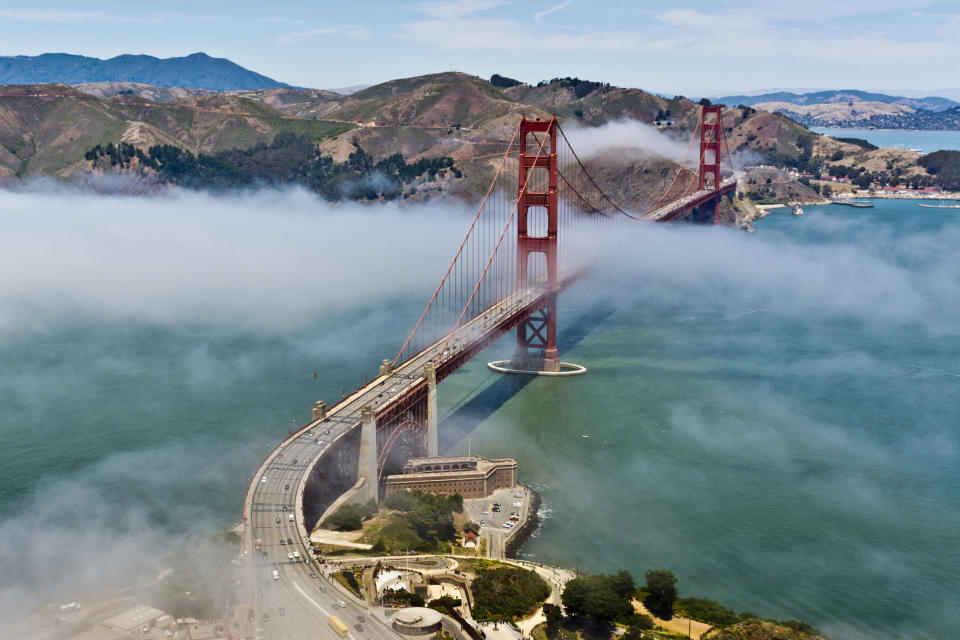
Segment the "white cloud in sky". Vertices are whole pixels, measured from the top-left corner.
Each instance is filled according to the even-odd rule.
[[[441,19],[450,19],[459,18],[492,9],[506,4],[505,0],[458,0],[454,1],[442,0],[431,0],[414,5],[416,10],[429,16]]]
[[[566,0],[566,1],[542,11],[537,12],[534,16],[534,22],[541,22],[543,17],[548,15],[562,10],[572,5],[574,0]]]
[[[291,44],[300,43],[315,38],[325,36],[341,36],[356,40],[364,40],[370,37],[370,30],[361,28],[323,28],[307,30],[279,35],[278,41],[284,44]]]
[[[0,19],[29,22],[52,23],[93,22],[132,22],[136,23],[153,22],[158,22],[162,19],[155,16],[140,16],[120,15],[113,12],[58,9],[41,10],[27,9],[20,9],[16,10],[0,10]]]

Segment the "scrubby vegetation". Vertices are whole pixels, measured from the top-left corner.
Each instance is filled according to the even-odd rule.
[[[458,536],[452,515],[463,511],[463,498],[459,495],[443,496],[416,491],[412,492],[402,491],[388,495],[382,505],[385,510],[394,510],[398,512],[387,515],[383,524],[367,532],[366,536],[374,545],[374,550],[389,553],[411,550],[424,552],[449,550],[450,543]]]
[[[715,630],[704,636],[705,639],[714,640],[806,640],[810,638],[825,637],[820,632],[809,625],[792,621],[779,622],[770,620],[749,619],[730,626]]]
[[[499,565],[478,570],[471,587],[474,598],[473,616],[477,621],[516,620],[532,615],[550,594],[550,588],[544,580],[533,571],[509,565]]]
[[[856,145],[867,150],[877,150],[879,147],[864,139],[852,137],[834,137],[834,139],[840,142]]]
[[[377,513],[378,509],[376,502],[371,501],[363,505],[349,504],[343,506],[330,516],[326,522],[326,526],[341,531],[351,531],[360,529],[364,520]]]
[[[754,613],[743,612],[739,614],[715,601],[703,598],[689,597],[677,599],[674,609],[678,615],[716,626],[726,626],[757,617]]]
[[[259,185],[300,185],[319,193],[330,201],[355,200],[395,199],[409,193],[405,186],[422,177],[431,180],[448,172],[455,177],[462,176],[450,157],[426,158],[409,163],[399,152],[377,161],[358,144],[345,162],[335,163],[332,157],[320,154],[309,136],[290,133],[278,133],[271,144],[261,143],[249,148],[225,150],[209,155],[199,154],[171,145],[154,145],[145,151],[127,143],[98,145],[84,155],[93,168],[105,169],[134,170],[154,173],[161,182],[197,189],[226,189]]]

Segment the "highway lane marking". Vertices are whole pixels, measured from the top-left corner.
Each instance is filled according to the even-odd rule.
[[[298,583],[292,582],[295,589],[325,615],[330,616],[334,615],[329,612],[317,602],[300,587]],[[353,635],[348,629],[348,636],[351,640],[355,640]]]

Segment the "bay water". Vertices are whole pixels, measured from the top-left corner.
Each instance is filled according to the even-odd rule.
[[[876,201],[876,208],[810,207],[804,217],[774,211],[749,234],[725,229],[641,226],[598,248],[592,276],[561,296],[559,318],[561,358],[588,367],[587,375],[564,379],[502,377],[487,370],[485,361],[511,357],[510,335],[440,385],[442,451],[517,458],[520,477],[543,497],[542,526],[521,552],[524,557],[592,572],[628,568],[640,582],[646,569],[668,568],[678,576],[681,595],[698,595],[767,617],[803,619],[838,638],[949,638],[960,623],[960,287],[960,217],[951,210],[924,210],[907,201]],[[191,294],[219,258],[208,251],[217,234],[188,233],[201,250],[183,255],[181,232],[152,236],[186,273],[151,314],[112,309],[111,286],[74,295],[44,284],[34,299],[22,288],[0,286],[0,533],[7,542],[0,551],[0,598],[5,613],[28,607],[163,569],[163,555],[183,540],[227,528],[239,519],[245,487],[261,458],[293,427],[305,422],[314,400],[336,401],[397,351],[435,284],[432,262],[420,268],[403,262],[380,279],[343,270],[344,256],[315,268],[337,271],[337,278],[314,278],[316,305],[297,306],[305,288],[300,271],[323,259],[319,250],[306,262],[270,270],[261,287],[228,287],[226,278]],[[113,218],[108,233],[70,235],[86,252],[113,252],[130,238],[123,218]],[[4,265],[25,283],[59,259],[60,251],[38,260]],[[375,261],[367,242],[328,229],[328,239]],[[19,217],[5,222],[41,237],[53,229],[35,200],[36,229]],[[239,217],[269,243],[268,217]],[[137,288],[163,296],[158,278],[135,278]],[[367,293],[339,306],[332,300],[351,291],[351,281]],[[113,285],[130,275],[118,269],[95,275]],[[57,263],[49,283],[70,277],[70,264]],[[296,320],[271,325],[271,312]],[[261,264],[284,263],[280,250]],[[180,315],[171,309],[193,300]]]
[[[916,150],[926,154],[941,150],[960,150],[960,131],[938,131],[916,130],[843,128],[835,127],[810,127],[811,131],[821,134],[839,138],[848,137],[864,139],[879,147]]]

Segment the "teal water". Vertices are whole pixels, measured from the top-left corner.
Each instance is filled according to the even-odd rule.
[[[864,139],[880,147],[917,150],[923,153],[931,153],[938,150],[960,150],[960,131],[921,131],[820,127],[810,127],[814,132],[835,137],[851,137]]]
[[[544,524],[522,552],[531,559],[592,570],[668,568],[677,574],[682,595],[705,596],[763,616],[803,619],[841,638],[949,638],[960,619],[955,603],[960,592],[960,324],[960,216],[896,201],[878,201],[876,209],[810,208],[802,218],[776,212],[757,224],[756,234],[690,227],[641,228],[597,249],[598,265],[590,279],[563,295],[559,309],[562,358],[587,366],[588,375],[563,380],[502,378],[488,372],[484,362],[511,355],[510,339],[503,340],[440,386],[443,448],[517,457],[522,479],[544,495]],[[355,386],[400,344],[425,300],[388,294],[389,313],[363,307],[315,312],[315,321],[281,331],[236,325],[229,319],[173,323],[113,318],[17,323],[0,341],[0,534],[11,543],[0,548],[0,602],[6,610],[129,577],[144,563],[146,578],[176,541],[233,525],[238,517],[247,480],[262,457],[320,398],[330,403]]]

